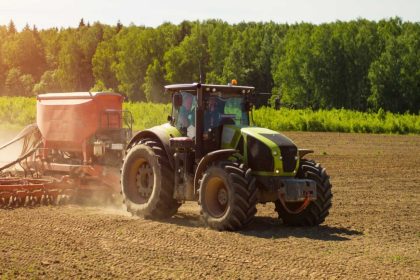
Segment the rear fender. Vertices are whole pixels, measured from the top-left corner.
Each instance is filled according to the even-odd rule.
[[[169,146],[170,133],[167,132],[164,128],[160,127],[154,127],[149,129],[141,131],[135,134],[131,140],[130,141],[127,147],[129,149],[138,142],[142,139],[150,138],[160,143],[163,147],[166,153],[170,163],[171,167],[174,168],[174,159],[173,154]]]
[[[204,172],[212,162],[217,161],[228,158],[239,151],[232,149],[221,149],[223,150],[219,150],[211,152],[204,156],[200,161],[195,172],[194,181],[194,191],[198,190],[199,186],[199,180]]]

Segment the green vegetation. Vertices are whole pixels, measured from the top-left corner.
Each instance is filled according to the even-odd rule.
[[[3,127],[8,128],[21,128],[25,126],[35,122],[36,118],[36,102],[35,98],[15,97],[0,97],[0,122]]]
[[[136,102],[134,103],[130,102],[128,103],[124,103],[124,109],[128,110],[132,113],[134,121],[134,130],[140,130],[144,129],[167,122],[167,116],[171,114],[171,108],[172,108],[170,104],[163,104],[140,102]]]
[[[77,28],[39,30],[28,25],[21,31],[17,31],[12,21],[6,26],[0,26],[0,96],[32,96],[40,93],[97,90],[113,90],[127,95],[131,101],[168,103],[169,99],[161,94],[163,84],[198,82],[201,74],[203,82],[225,84],[232,79],[237,79],[240,85],[254,85],[258,92],[267,92],[280,96],[283,107],[318,110],[323,109],[342,108],[364,112],[372,110],[376,112],[380,109],[396,113],[420,113],[420,22],[403,22],[399,17],[376,22],[362,19],[317,25],[302,23],[290,25],[286,24],[245,22],[232,25],[219,20],[195,21],[185,21],[177,25],[166,23],[154,28],[130,25],[126,27],[119,24],[112,26],[99,23],[89,24],[82,20]],[[351,130],[360,130],[351,126]]]
[[[342,132],[373,133],[388,133],[405,134],[409,133],[420,134],[420,115],[404,114],[394,114],[389,112],[385,112],[381,109],[376,113],[365,113],[343,109],[321,110],[314,111],[309,109],[291,109],[283,108],[277,111],[271,108],[262,108],[254,111],[254,118],[256,126],[266,127],[279,131],[319,131]]]
[[[376,113],[366,113],[342,109],[322,110],[315,111],[308,109],[291,109],[283,108],[279,110],[275,110],[272,108],[263,107],[253,111],[255,125],[268,128],[279,131],[319,131],[373,133],[420,134],[420,116],[406,113],[404,114],[394,114],[389,112],[385,112],[381,109]],[[0,97],[0,114],[1,126],[14,127],[22,127],[31,123],[35,122],[36,108],[36,102],[34,98],[14,97]],[[128,110],[132,113],[134,120],[134,129],[139,130],[143,129],[166,122],[171,110],[171,104],[139,102],[129,102],[124,104],[124,109]]]

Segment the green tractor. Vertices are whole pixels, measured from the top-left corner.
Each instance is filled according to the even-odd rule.
[[[249,224],[257,213],[256,203],[274,202],[279,216],[285,224],[296,226],[311,226],[321,224],[329,213],[332,197],[330,180],[324,168],[313,161],[302,158],[313,150],[298,149],[289,138],[277,132],[264,128],[250,126],[252,108],[252,104],[257,96],[253,87],[230,85],[215,85],[195,83],[171,85],[165,87],[166,92],[172,95],[172,114],[168,118],[168,123],[150,128],[136,134],[128,145],[121,173],[122,192],[127,209],[131,214],[153,219],[160,219],[172,217],[184,201],[197,201],[201,207],[202,218],[209,227],[219,230],[237,230]]]

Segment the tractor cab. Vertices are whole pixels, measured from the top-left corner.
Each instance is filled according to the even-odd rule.
[[[169,119],[172,126],[176,127],[182,137],[190,138],[182,141],[192,141],[195,147],[197,161],[206,154],[218,150],[222,148],[222,137],[223,127],[227,125],[239,127],[249,126],[250,122],[249,111],[251,107],[251,95],[254,91],[253,87],[230,85],[224,86],[220,85],[200,84],[184,84],[165,86],[166,92],[172,94],[172,114]]]

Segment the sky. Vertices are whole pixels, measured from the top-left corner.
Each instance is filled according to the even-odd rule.
[[[0,25],[7,25],[12,19],[20,31],[27,23],[31,26],[36,25],[40,30],[52,27],[76,27],[82,18],[87,22],[93,23],[98,20],[102,23],[114,25],[119,21],[125,25],[134,24],[155,27],[165,22],[170,22],[177,24],[184,20],[191,20],[220,19],[232,23],[255,21],[262,22],[273,21],[277,23],[290,23],[309,22],[317,24],[337,21],[347,21],[362,18],[377,21],[381,19],[399,16],[405,21],[420,22],[420,0],[303,0],[210,0],[206,1],[196,0],[155,0],[149,1],[137,0],[0,0]]]

